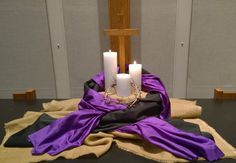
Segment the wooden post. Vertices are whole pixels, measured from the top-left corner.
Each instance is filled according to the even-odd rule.
[[[129,31],[128,29],[133,30],[131,29],[130,28],[130,0],[109,0],[109,14],[110,26],[110,30],[121,30],[121,29]],[[134,34],[122,35],[119,34],[115,35],[111,35],[107,33],[110,37],[110,47],[112,51],[114,51],[118,52],[118,64],[119,62],[121,72],[124,73],[125,71],[125,64],[129,64],[131,59],[131,53],[130,36]],[[104,31],[107,32],[107,30]],[[132,29],[135,30],[137,29]]]
[[[119,38],[119,54],[118,59],[119,57],[118,62],[120,66],[120,70],[123,74],[125,71],[125,62],[126,64],[125,59],[125,38],[126,37],[122,36],[117,37]]]
[[[110,29],[126,29],[130,28],[130,0],[110,0],[108,1],[109,13],[109,19]],[[125,45],[124,43],[125,49],[125,59],[127,65],[130,61],[131,57],[131,52],[130,37],[128,36],[126,37],[125,38]],[[114,36],[111,36],[110,39],[110,47],[112,51],[115,51],[119,53],[119,38]]]
[[[125,64],[130,62],[128,62],[126,61],[125,46],[125,39],[126,37],[139,34],[139,30],[137,29],[105,29],[105,34],[111,37],[117,36],[119,41],[118,44],[119,51],[118,52],[118,65],[119,63],[121,73],[125,73]]]

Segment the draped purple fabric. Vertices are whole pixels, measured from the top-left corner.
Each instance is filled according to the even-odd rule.
[[[105,79],[104,72],[99,72],[101,73],[98,73],[95,75],[94,76],[92,79],[94,81],[99,85],[99,87],[103,89],[104,91],[105,85]]]
[[[117,131],[136,134],[140,136],[149,142],[170,152],[176,156],[184,158],[190,160],[195,160],[199,157],[203,157],[210,161],[216,160],[225,155],[221,151],[215,144],[212,140],[202,136],[191,133],[185,132],[174,127],[165,121],[161,119],[154,117],[151,117],[144,119],[133,124],[121,127]]]
[[[170,103],[168,95],[166,91],[166,89],[164,85],[160,79],[160,78],[152,74],[142,74],[142,90],[151,93],[159,93],[161,98],[162,102],[163,111],[161,112],[160,117],[161,119],[165,119],[170,118],[171,112],[170,107]]]
[[[40,154],[47,153],[51,155],[55,155],[67,149],[75,147],[80,146],[88,135],[99,123],[102,116],[108,112],[118,110],[126,109],[128,105],[120,104],[115,104],[115,99],[109,104],[105,103],[104,96],[100,95],[95,90],[89,89],[85,94],[83,98],[79,104],[79,110],[78,110],[63,118],[59,119],[55,121],[51,124],[32,134],[28,136],[29,140],[30,140],[34,147],[31,153],[36,155]]]
[[[142,74],[142,87],[144,91],[161,94],[163,110],[160,115],[160,118],[154,117],[150,117],[130,125],[119,128],[117,131],[129,133],[134,133],[142,137],[151,143],[168,151],[175,155],[189,160],[193,160],[199,157],[203,157],[210,161],[216,160],[224,155],[212,140],[201,136],[179,130],[162,119],[170,118],[170,104],[168,95],[163,84],[159,78],[151,74]],[[51,155],[55,155],[67,149],[79,146],[81,145],[86,137],[99,123],[102,116],[109,112],[117,110],[122,110],[127,108],[127,105],[121,104],[117,104],[115,100],[113,100],[108,104],[104,102],[104,97],[94,90],[90,89],[85,91],[84,96],[79,105],[79,109],[66,117],[57,120],[48,126],[30,135],[29,136],[29,141],[31,141],[34,147],[31,154],[40,154],[47,153]],[[91,78],[102,88],[104,88],[104,73],[100,73]]]

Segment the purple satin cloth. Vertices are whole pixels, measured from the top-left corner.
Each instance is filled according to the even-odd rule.
[[[214,161],[225,155],[221,151],[215,144],[212,140],[202,136],[191,133],[185,132],[174,127],[165,121],[161,119],[154,117],[150,117],[145,119],[144,119],[133,124],[121,127],[117,131],[136,134],[140,136],[149,142],[168,151],[176,156],[184,158],[188,160],[195,160],[200,157],[203,157],[210,161]]]
[[[42,154],[46,152],[51,155],[55,155],[67,149],[75,147],[80,146],[88,135],[99,123],[102,116],[108,112],[118,110],[122,110],[127,108],[127,105],[121,104],[115,104],[116,101],[114,99],[110,104],[106,104],[103,96],[99,94],[95,91],[90,88],[85,94],[83,98],[79,104],[79,110],[78,110],[63,118],[59,119],[55,121],[51,124],[32,134],[28,136],[29,140],[30,140],[34,147],[31,154],[37,155]]]
[[[99,72],[101,73],[98,73],[95,75],[94,76],[92,79],[94,81],[99,85],[99,87],[103,89],[104,91],[105,85],[105,77],[104,72]]]
[[[142,74],[142,90],[151,93],[159,93],[161,98],[162,102],[163,111],[161,112],[160,117],[162,119],[166,119],[170,118],[171,112],[170,107],[170,103],[168,95],[166,91],[166,89],[164,85],[160,79],[156,76],[152,74]]]
[[[197,135],[179,130],[162,119],[170,118],[170,104],[168,95],[163,84],[159,78],[151,74],[142,74],[142,86],[143,90],[152,93],[160,93],[162,101],[163,110],[160,115],[160,118],[150,117],[130,125],[125,126],[118,129],[117,130],[121,132],[134,133],[142,137],[149,142],[170,152],[175,155],[189,160],[193,160],[199,157],[203,157],[210,161],[216,160],[224,155],[212,140],[199,135]],[[127,108],[127,105],[121,104],[117,104],[115,100],[108,104],[104,102],[104,97],[97,92],[89,88],[84,94],[83,98],[79,104],[79,110],[78,110],[63,118],[57,120],[40,130],[28,136],[34,147],[31,153],[36,155],[46,153],[51,155],[55,155],[67,149],[79,146],[81,145],[86,137],[99,123],[102,116],[109,112],[117,110],[122,110]],[[92,78],[100,87],[104,89],[104,73],[99,73]]]

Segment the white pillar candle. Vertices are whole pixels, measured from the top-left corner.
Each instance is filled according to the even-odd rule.
[[[131,93],[130,79],[130,75],[128,74],[120,73],[122,74],[117,74],[117,78],[116,79],[117,81],[116,92],[118,96],[125,97],[129,96]]]
[[[140,90],[141,90],[141,81],[142,69],[142,65],[140,64],[136,64],[136,61],[134,61],[134,64],[129,64],[129,73],[131,77],[131,80],[137,85]]]
[[[111,52],[111,50],[108,51],[110,52],[104,52],[103,55],[104,63],[104,67],[105,83],[105,89],[106,89],[110,88],[115,81],[115,79],[117,72],[117,52]]]

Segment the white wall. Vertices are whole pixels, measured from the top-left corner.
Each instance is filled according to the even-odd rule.
[[[39,0],[35,1],[29,0],[1,0],[0,3],[0,98],[12,98],[12,93],[16,91],[24,91],[28,88],[35,87],[39,98],[56,98],[54,74],[52,62],[52,57],[48,24],[45,0]]]
[[[0,84],[1,92],[1,97],[11,97],[12,90],[24,90],[25,88],[32,87],[36,88],[39,98],[56,97],[55,83],[49,30],[48,29],[48,22],[45,1],[41,0],[35,1],[26,0],[20,1],[15,0],[11,1],[1,1],[1,32],[3,36],[1,40],[1,68],[0,73],[2,79]],[[81,97],[83,93],[83,83],[96,73],[102,70],[102,52],[109,49],[109,38],[103,34],[103,29],[109,28],[108,13],[108,0],[93,0],[89,1],[77,0],[63,0],[63,10],[66,41],[70,83],[72,97]],[[162,78],[170,94],[172,94],[173,66],[174,45],[175,35],[176,0],[131,0],[131,27],[140,29],[142,33],[138,36],[132,37],[132,59],[142,63],[146,69]],[[27,66],[20,66],[25,63]]]
[[[80,0],[63,0],[63,6],[65,29],[67,45],[68,62],[69,66],[69,71],[71,90],[72,97],[81,97],[83,94],[83,83],[88,80],[96,73],[101,71],[101,59],[102,53],[100,45],[100,36],[98,8],[98,4],[97,0],[86,1]]]
[[[236,29],[236,0],[193,0],[192,22],[191,29],[190,51],[189,56],[189,69],[188,78],[187,97],[192,98],[209,98],[213,97],[213,92],[214,88],[219,87],[229,90],[236,90]]]
[[[157,75],[162,79],[166,86],[169,94],[172,95],[173,77],[173,60],[175,49],[175,39],[176,17],[176,0],[142,0],[141,3],[141,58],[143,66],[149,71]]]
[[[32,87],[37,89],[38,98],[56,98],[56,92],[50,38],[45,0],[39,0],[35,1],[29,0],[1,0],[0,5],[0,98],[10,98],[13,91],[22,91],[27,88]],[[217,0],[193,0],[193,5],[190,46],[188,74],[187,97],[195,97],[208,98],[213,96],[213,88],[218,87],[236,89],[236,83],[235,68],[236,34],[235,32],[236,26],[235,18],[236,14],[236,0],[230,0],[225,1]],[[102,70],[102,52],[108,50],[109,46],[109,38],[103,34],[103,29],[109,28],[108,15],[108,0],[92,0],[88,1],[80,0],[62,0],[63,4],[63,13],[66,41],[68,62],[69,66],[69,74],[72,97],[81,97],[83,93],[83,83],[96,73]],[[132,37],[132,59],[142,63],[144,67],[151,72],[161,77],[165,84],[170,95],[172,95],[173,89],[173,67],[175,48],[177,0],[131,0],[131,27],[138,28],[142,31],[139,36]]]

